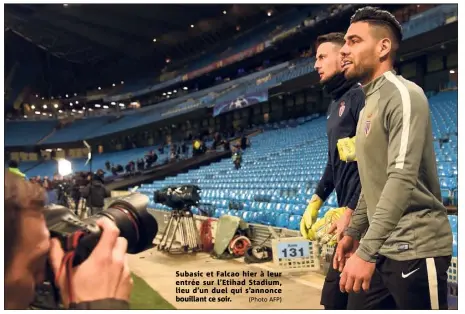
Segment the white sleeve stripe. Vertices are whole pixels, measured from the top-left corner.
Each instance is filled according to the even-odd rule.
[[[426,258],[428,284],[430,301],[432,310],[439,310],[439,304],[438,287],[437,272],[434,258]]]
[[[384,75],[390,82],[394,84],[399,91],[401,97],[403,114],[402,117],[402,129],[400,145],[399,153],[395,161],[396,161],[395,168],[399,169],[403,169],[408,145],[410,128],[411,112],[411,100],[409,92],[406,86],[391,72],[386,72]]]

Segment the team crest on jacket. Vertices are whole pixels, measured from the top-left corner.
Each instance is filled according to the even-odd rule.
[[[372,121],[369,120],[365,121],[364,132],[366,136],[368,136],[371,126],[371,122]]]
[[[340,104],[339,113],[339,117],[341,117],[345,109],[345,101],[342,101]]]
[[[369,114],[367,118],[368,118],[365,122],[364,128],[364,132],[367,137],[369,133],[371,128],[371,122],[372,114]]]

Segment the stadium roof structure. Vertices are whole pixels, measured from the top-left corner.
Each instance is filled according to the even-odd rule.
[[[242,29],[263,23],[268,18],[267,11],[277,15],[292,8],[288,5],[246,4],[67,4],[5,4],[5,31],[11,31],[53,55],[77,64],[90,64],[94,66],[116,65],[123,60],[152,60],[151,64],[166,65],[166,59],[178,61],[188,56],[198,55],[204,50],[237,34],[236,26],[240,25]]]

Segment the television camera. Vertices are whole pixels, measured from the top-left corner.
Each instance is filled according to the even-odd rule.
[[[154,202],[162,204],[172,208],[171,215],[166,228],[158,245],[158,250],[162,250],[168,252],[172,252],[172,246],[177,238],[180,243],[180,248],[184,253],[193,252],[198,252],[201,248],[201,243],[199,233],[191,210],[192,206],[198,206],[201,198],[199,193],[201,190],[197,185],[182,185],[178,186],[169,186],[154,192]]]

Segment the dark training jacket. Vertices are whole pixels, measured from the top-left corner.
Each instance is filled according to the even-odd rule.
[[[345,81],[343,74],[338,74],[327,82],[324,87],[325,91],[331,96],[332,101],[328,108],[327,119],[328,155],[328,161],[323,175],[318,185],[315,193],[323,200],[327,199],[335,188],[339,207],[348,207],[355,210],[361,190],[361,185],[358,171],[357,162],[345,162],[340,160],[337,145],[339,139],[355,136],[359,115],[365,104],[365,96],[361,86],[357,83]]]
[[[81,195],[87,200],[87,203],[89,207],[104,207],[104,199],[111,196],[110,192],[107,190],[101,180],[99,179],[94,178],[91,184],[90,184],[84,188]]]

